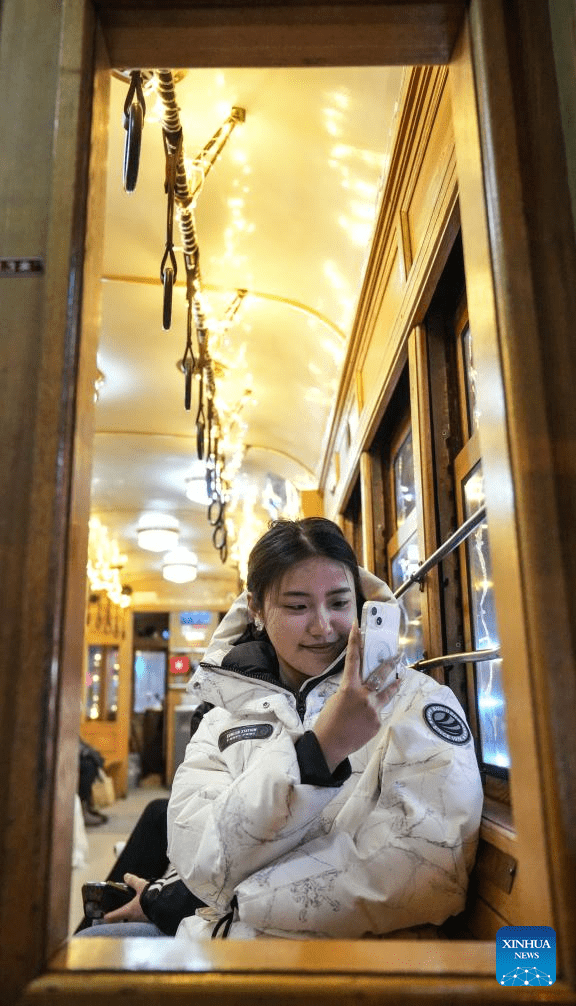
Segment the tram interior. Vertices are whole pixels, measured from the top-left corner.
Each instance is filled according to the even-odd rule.
[[[467,306],[450,92],[445,67],[168,70],[179,112],[187,186],[196,195],[184,214],[192,215],[199,257],[186,260],[181,203],[170,208],[170,146],[162,143],[167,113],[155,71],[142,71],[145,111],[136,183],[126,192],[125,104],[132,80],[129,71],[113,72],[111,82],[100,332],[94,385],[95,413],[81,736],[103,753],[120,801],[134,784],[130,766],[141,772],[146,725],[162,712],[162,754],[150,773],[168,787],[181,754],[178,722],[186,683],[214,628],[241,587],[249,549],[272,517],[324,514],[338,521],[364,564],[404,594],[404,642],[409,659],[453,688],[469,713],[485,784],[486,806],[470,915],[445,936],[493,940],[497,928],[522,917],[529,894],[518,860],[510,787],[506,715],[483,491],[478,376]],[[422,582],[406,583],[419,565],[477,512],[482,519]],[[166,533],[160,551],[144,547],[142,531]],[[164,273],[174,253],[177,271],[171,292]]]
[[[61,4],[5,0],[0,9],[3,137],[0,284],[2,291],[2,618],[0,1001],[21,1006],[97,1006],[117,993],[136,1006],[158,1002],[352,1004],[553,1002],[576,1003],[575,674],[576,481],[574,477],[576,269],[575,16],[570,0],[335,0],[171,0],[73,0]],[[337,522],[364,567],[389,583],[403,607],[402,643],[410,663],[453,690],[466,713],[484,787],[479,842],[464,911],[421,939],[398,931],[377,939],[146,940],[69,938],[79,919],[77,838],[84,836],[89,879],[103,879],[96,846],[109,858],[151,796],[168,793],[190,731],[189,681],[211,635],[242,585],[248,551],[272,516],[322,515]],[[556,978],[513,975],[497,980],[497,933],[505,926],[551,927],[556,935]],[[105,759],[101,821],[83,820],[78,790],[78,735]]]
[[[186,673],[170,673],[170,658],[183,657],[187,668],[201,657],[207,637],[239,591],[250,547],[273,517],[322,512],[320,482],[326,440],[390,157],[406,69],[399,67],[190,70],[168,71],[180,122],[188,191],[194,198],[184,215],[194,223],[198,252],[192,338],[188,352],[188,300],[182,208],[177,192],[172,227],[176,274],[167,329],[161,267],[167,244],[166,157],[162,139],[168,107],[153,71],[142,71],[143,125],[135,186],[125,178],[125,106],[132,80],[130,73],[112,73],[103,261],[101,275],[101,321],[97,357],[89,558],[88,648],[85,655],[82,733],[114,766],[120,792],[127,792],[129,731],[140,730],[145,707],[177,702]],[[199,356],[198,313],[205,330],[209,367],[196,367],[188,404],[183,361]],[[140,546],[139,526],[174,527],[171,544],[158,552]],[[131,669],[133,648],[137,653],[137,670],[156,663],[162,683],[147,693]],[[149,616],[150,641],[131,644],[132,614]],[[169,644],[152,627],[155,616],[169,619]],[[169,777],[173,771],[171,744],[174,723],[171,711],[166,736]],[[165,563],[177,547],[183,564],[173,572]],[[199,414],[203,421],[204,455],[199,458]],[[98,674],[100,662],[109,660],[112,675]],[[215,499],[208,493],[207,476],[214,479]]]

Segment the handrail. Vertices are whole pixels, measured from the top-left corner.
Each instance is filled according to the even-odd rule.
[[[394,596],[398,598],[407,591],[412,584],[423,580],[427,573],[445,557],[457,548],[485,518],[487,506],[483,505],[456,530],[446,541],[419,566],[417,570],[406,579],[394,592]]]
[[[449,664],[459,664],[498,659],[500,656],[500,648],[493,648],[459,653],[449,654],[437,657],[419,660],[410,666],[417,670],[425,670]]]

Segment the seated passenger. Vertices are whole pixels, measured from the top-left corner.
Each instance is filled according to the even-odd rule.
[[[123,881],[136,892],[132,899],[120,907],[106,913],[102,919],[94,920],[84,916],[73,935],[118,936],[122,935],[155,936],[174,935],[181,920],[203,904],[185,886],[169,863],[167,856],[167,798],[157,798],[147,804],[136,823],[106,880],[116,882]],[[199,703],[191,714],[190,736],[194,735],[203,716],[212,706],[208,703]],[[119,922],[132,924],[134,928],[120,930],[117,926]]]
[[[134,897],[124,905],[108,912],[100,921],[84,916],[74,935],[113,936],[133,935],[144,936],[174,935],[182,919],[203,904],[189,892],[167,860],[167,797],[151,800],[144,809],[106,879],[115,882],[123,881],[135,891]],[[203,704],[192,719],[192,733],[199,722],[202,714],[210,705]],[[119,929],[117,922],[139,924],[135,930]],[[146,924],[146,930],[140,924]]]
[[[228,934],[232,937],[345,938],[376,936],[430,923],[437,925],[463,910],[470,868],[473,864],[482,805],[482,793],[472,738],[461,707],[451,689],[408,667],[400,680],[375,691],[361,681],[361,645],[358,624],[363,598],[356,557],[337,525],[323,518],[275,522],[251,551],[247,580],[248,590],[226,616],[190,686],[193,694],[216,707],[206,714],[175,776],[168,809],[169,859],[189,889],[205,905],[181,923],[177,935],[194,938]]]
[[[136,891],[131,900],[94,921],[84,916],[74,935],[85,937],[152,936],[159,937],[175,934],[181,921],[205,904],[192,894],[180,879],[167,859],[167,824],[166,815],[168,800],[162,798],[151,801],[145,808],[130,835],[124,848],[106,879],[117,882],[122,880]],[[218,653],[227,651],[233,642],[248,626],[248,611],[244,593],[227,615],[214,635],[206,652],[206,661],[218,660]],[[378,599],[396,603],[387,585],[369,572],[359,568],[362,594],[372,600]],[[195,733],[204,715],[213,706],[208,702],[202,702],[196,707],[191,719],[191,737]]]

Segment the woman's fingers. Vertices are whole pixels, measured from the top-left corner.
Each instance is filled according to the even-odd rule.
[[[103,917],[106,922],[112,922],[135,921],[139,920],[142,914],[140,903],[139,894],[132,900],[124,905],[105,914]]]
[[[355,617],[349,634],[345,662],[342,679],[342,683],[348,684],[358,677],[359,677],[360,671],[362,653],[361,646],[361,635],[357,620]]]
[[[147,885],[148,881],[135,875],[127,873],[124,876],[124,882],[136,892],[135,897],[124,905],[105,914],[104,919],[108,922],[139,921],[148,920],[141,908],[140,897],[141,893]]]
[[[124,873],[124,881],[128,886],[132,888],[140,895],[149,882],[145,879],[129,873]]]
[[[386,706],[397,693],[401,685],[401,679],[395,679],[383,688],[372,691],[371,700],[373,706],[378,712]]]

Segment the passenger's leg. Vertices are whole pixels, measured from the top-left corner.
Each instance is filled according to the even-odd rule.
[[[129,837],[124,848],[106,879],[122,883],[125,873],[131,873],[148,880],[156,879],[164,875],[168,865],[167,850],[167,798],[159,798],[152,801],[146,806]],[[75,935],[91,927],[91,920],[84,917],[77,928]]]
[[[170,938],[152,923],[139,923],[135,922],[123,923],[98,923],[88,928],[78,931],[74,934],[74,938],[99,937],[111,937],[115,938],[132,937],[161,937]]]
[[[152,801],[146,806],[128,839],[124,848],[106,879],[121,882],[126,872],[149,880],[161,877],[168,867],[167,848],[167,798],[159,798]]]

